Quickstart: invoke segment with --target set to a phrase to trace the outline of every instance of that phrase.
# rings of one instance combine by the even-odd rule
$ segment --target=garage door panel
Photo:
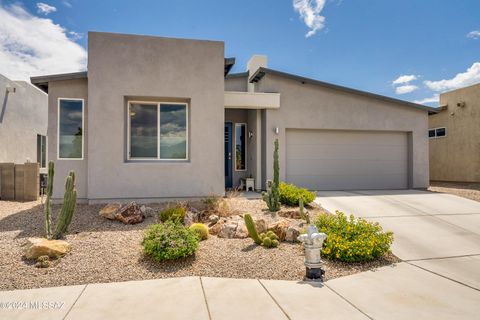
[[[314,160],[333,159],[343,159],[364,160],[368,159],[375,160],[379,159],[388,160],[397,160],[405,155],[405,151],[403,148],[399,148],[399,146],[377,145],[371,145],[367,147],[364,145],[353,145],[288,145],[290,147],[287,160],[308,159]],[[377,156],[381,153],[381,157]]]
[[[405,144],[405,133],[399,132],[369,131],[356,131],[334,130],[304,130],[288,129],[287,144],[306,145],[332,144],[334,140],[334,145],[370,145],[374,144],[383,145],[394,145],[401,146]],[[321,135],[314,133],[322,132]]]
[[[408,146],[406,133],[398,132],[323,130],[309,130],[287,129],[286,140],[286,180],[297,185],[306,187],[312,190],[336,190],[408,188]]]
[[[398,185],[399,185],[398,181],[404,179],[404,175],[385,175],[357,177],[352,178],[352,175],[304,175],[306,176],[297,175],[293,178],[295,179],[295,184],[301,186],[309,188],[311,190],[350,190],[373,189],[379,189],[379,185],[381,185],[383,189],[399,189]],[[313,186],[312,185],[321,187],[312,188],[307,186]],[[291,181],[291,177],[287,177],[287,181]]]
[[[319,174],[322,175],[363,175],[386,174],[394,174],[407,175],[407,169],[404,165],[405,162],[400,160],[388,161],[381,160],[359,161],[344,159],[326,159],[319,161],[312,161],[308,159],[303,159],[299,160],[287,160],[286,170],[290,176],[299,175]]]

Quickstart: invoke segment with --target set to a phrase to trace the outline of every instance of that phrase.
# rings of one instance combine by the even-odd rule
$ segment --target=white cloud
[[[325,4],[325,0],[293,0],[293,6],[295,11],[299,13],[301,18],[310,31],[306,33],[305,37],[309,37],[313,36],[316,32],[324,27],[325,23],[325,17],[320,15],[320,14],[323,9]]]
[[[468,38],[476,39],[480,39],[480,30],[476,30],[469,32],[467,35]]]
[[[72,5],[69,1],[65,0],[61,2],[67,7],[72,8]]]
[[[397,84],[406,84],[417,79],[417,76],[413,75],[402,75],[400,76],[392,82],[394,85]]]
[[[414,91],[418,89],[419,88],[415,85],[404,85],[402,86],[396,87],[395,90],[396,94],[400,94],[398,95],[409,93]]]
[[[27,80],[30,76],[70,72],[85,70],[87,57],[87,52],[83,47],[68,38],[66,30],[49,19],[37,17],[32,15],[19,5],[15,4],[4,7],[0,6],[0,73],[14,80]]]
[[[438,92],[447,90],[451,90],[463,87],[474,84],[480,81],[480,62],[476,62],[463,73],[459,73],[452,78],[451,79],[447,79],[435,81],[424,81],[424,84],[430,89]]]
[[[420,100],[416,100],[413,102],[420,104],[437,103],[439,102],[439,94],[435,94],[431,97],[425,98]]]
[[[83,38],[83,34],[82,33],[78,33],[73,31],[69,31],[68,34],[70,39],[74,41],[78,40],[82,38]]]
[[[40,2],[36,4],[38,12],[39,13],[46,15],[47,15],[50,13],[57,11],[56,7],[52,6],[49,5],[45,3]]]

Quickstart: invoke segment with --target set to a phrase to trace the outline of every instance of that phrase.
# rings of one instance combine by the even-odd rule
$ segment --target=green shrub
[[[204,240],[208,239],[209,235],[209,231],[207,226],[205,224],[201,223],[194,223],[188,228],[191,230],[195,231],[197,234],[200,240]]]
[[[341,211],[336,211],[336,215],[328,214],[321,214],[316,218],[315,223],[319,231],[327,234],[327,237],[323,244],[322,255],[327,258],[333,260],[339,260],[347,262],[359,262],[370,261],[379,258],[388,252],[393,241],[393,232],[384,232],[381,226],[377,223],[370,222],[361,218],[356,218],[352,215],[348,218]]]
[[[162,224],[154,224],[148,227],[144,235],[142,243],[145,253],[150,256],[156,261],[171,260],[186,257],[192,255],[198,247],[199,238],[196,232],[180,224],[170,220],[168,220]]]
[[[303,200],[304,205],[308,205],[310,203],[314,200],[316,196],[315,192],[311,192],[304,188],[301,188],[294,185],[281,182],[279,187],[280,197],[280,202],[285,205],[294,206],[299,206],[300,199],[304,199]]]
[[[169,220],[176,222],[183,223],[186,214],[186,210],[183,206],[179,205],[177,205],[173,207],[168,207],[165,209],[159,212],[159,215],[160,221],[165,222]]]

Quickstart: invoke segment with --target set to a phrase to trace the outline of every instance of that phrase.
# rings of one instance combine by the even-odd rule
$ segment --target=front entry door
[[[225,155],[224,153],[224,157],[225,165],[224,163],[225,173],[225,188],[232,188],[232,134],[233,126],[231,122],[225,122],[224,143],[225,144],[224,149]]]

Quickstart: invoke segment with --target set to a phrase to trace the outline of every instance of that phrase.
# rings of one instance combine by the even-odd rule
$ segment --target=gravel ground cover
[[[428,190],[436,192],[448,193],[480,202],[480,183],[466,183],[444,182],[432,182]]]
[[[49,268],[42,269],[34,267],[33,263],[22,258],[23,245],[27,237],[40,237],[44,235],[43,208],[39,201],[23,203],[0,201],[0,290],[20,289],[94,283],[149,279],[170,277],[193,276],[301,280],[304,274],[302,245],[283,243],[276,249],[267,249],[254,245],[252,239],[223,239],[212,236],[207,240],[200,243],[199,249],[194,256],[182,260],[159,263],[152,261],[144,255],[140,244],[144,230],[148,225],[156,222],[156,218],[152,217],[137,225],[124,225],[120,222],[107,220],[97,215],[102,205],[78,205],[69,233],[65,238],[72,246],[72,252],[56,262]],[[399,261],[394,255],[388,255],[378,261],[362,264],[347,264],[336,262],[325,261],[326,280],[359,272],[394,263]],[[260,200],[249,200],[241,198],[226,199],[232,212],[252,212],[263,213],[267,206]],[[161,205],[150,204],[153,209],[160,209]],[[53,206],[54,213],[59,212],[59,206]],[[322,208],[318,207],[312,211],[320,212]]]

